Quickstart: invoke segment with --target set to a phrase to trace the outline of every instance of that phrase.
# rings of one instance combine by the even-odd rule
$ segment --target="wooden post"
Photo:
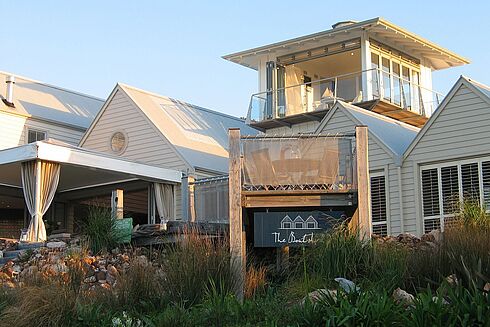
[[[188,190],[188,194],[189,208],[188,206],[189,214],[189,221],[192,222],[196,222],[196,218],[195,197],[195,187],[194,183],[195,181],[195,177],[193,176],[188,176],[187,178]]]
[[[246,247],[245,249],[246,240],[244,234],[241,200],[241,162],[240,139],[240,129],[229,129],[229,216],[231,265],[236,277],[237,283],[236,296],[242,302],[244,295],[244,288],[246,269]]]
[[[117,189],[112,191],[111,202],[111,212],[114,218],[121,219],[123,218],[123,190],[119,189]]]
[[[369,163],[368,160],[368,126],[356,126],[356,143],[357,165],[357,175],[358,197],[358,210],[359,232],[361,238],[368,239],[371,237],[371,220],[370,199],[371,201],[370,190]]]

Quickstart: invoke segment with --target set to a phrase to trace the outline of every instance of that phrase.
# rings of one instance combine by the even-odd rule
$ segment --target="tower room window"
[[[47,132],[45,131],[41,131],[32,129],[28,129],[27,134],[27,143],[33,143],[31,142],[41,141],[47,139]]]

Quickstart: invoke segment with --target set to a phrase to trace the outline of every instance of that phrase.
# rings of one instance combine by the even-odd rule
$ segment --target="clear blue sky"
[[[3,43],[0,59],[0,70],[12,72],[56,85],[105,98],[118,81],[151,91],[238,116],[245,116],[250,95],[257,90],[257,79],[255,71],[221,59],[222,55],[290,38],[328,29],[333,23],[343,20],[363,20],[380,16],[470,59],[472,64],[434,73],[434,89],[446,93],[461,73],[486,84],[490,84],[490,18],[490,1],[325,1],[159,1],[41,1],[1,0],[2,20],[0,39]]]

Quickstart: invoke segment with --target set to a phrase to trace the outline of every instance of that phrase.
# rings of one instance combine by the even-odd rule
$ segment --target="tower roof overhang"
[[[384,41],[393,45],[399,50],[414,56],[428,60],[430,65],[433,70],[439,70],[452,67],[459,66],[470,63],[469,60],[459,55],[398,26],[382,18],[379,17],[368,20],[349,24],[342,24],[341,26],[324,31],[279,42],[223,56],[224,59],[228,60],[253,69],[257,70],[261,59],[265,55],[271,55],[277,57],[303,50],[336,43],[356,37],[360,37],[361,33],[366,31],[370,37],[380,42]]]

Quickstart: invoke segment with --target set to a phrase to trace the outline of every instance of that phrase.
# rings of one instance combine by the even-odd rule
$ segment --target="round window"
[[[122,152],[125,149],[126,145],[127,139],[125,134],[121,132],[117,132],[113,134],[111,138],[111,148],[113,152],[118,153]]]

